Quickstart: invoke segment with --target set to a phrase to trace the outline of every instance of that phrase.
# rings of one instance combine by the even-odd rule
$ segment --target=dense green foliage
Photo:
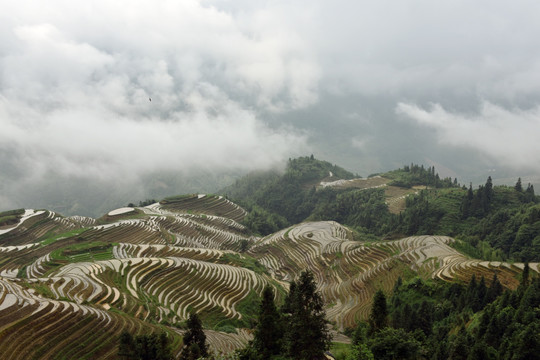
[[[264,290],[259,312],[258,319],[254,334],[253,348],[262,358],[267,359],[280,354],[283,346],[282,342],[283,330],[283,324],[281,316],[274,302],[274,292],[270,286],[266,286]]]
[[[278,359],[285,359],[308,360],[324,359],[324,352],[329,349],[331,337],[327,327],[327,323],[321,295],[317,292],[313,274],[308,271],[303,271],[298,280],[291,283],[289,294],[279,312],[274,304],[272,290],[268,286],[265,290],[258,315],[258,322],[254,335],[254,340],[239,352],[241,360]]]
[[[309,360],[323,358],[323,352],[329,348],[331,338],[327,328],[327,323],[321,295],[317,292],[313,274],[308,271],[302,272],[298,281],[291,284],[289,294],[285,301],[282,311],[287,320],[287,324],[284,335],[285,352],[290,358],[300,360]]]
[[[388,317],[388,313],[386,300],[386,296],[382,290],[379,290],[375,293],[369,319],[369,325],[370,333],[374,333],[383,329],[387,325]]]
[[[364,323],[359,324],[353,335],[353,349],[346,360],[367,359],[371,356],[377,359],[538,359],[540,355],[540,314],[538,310],[540,303],[540,278],[530,279],[526,270],[520,286],[517,290],[504,292],[495,274],[487,286],[484,278],[478,280],[473,277],[468,285],[452,284],[436,281],[424,281],[418,278],[403,284],[399,279],[387,304],[388,310],[389,326],[368,331],[369,326]],[[385,305],[380,303],[384,297],[378,292],[374,299],[371,318],[384,317],[377,313]]]
[[[323,179],[329,177],[331,172],[334,179],[349,179],[355,176],[351,173],[328,162],[315,159],[311,156],[294,159],[290,159],[283,175],[274,171],[270,172],[252,174],[238,181],[234,185],[222,190],[227,196],[234,199],[249,210],[250,214],[245,220],[246,225],[257,233],[264,235],[274,232],[288,225],[301,222],[311,214],[319,199],[315,195],[315,186]]]
[[[307,219],[310,220],[333,220],[350,226],[362,233],[368,233],[376,235],[383,235],[388,233],[392,228],[396,220],[395,216],[389,213],[387,204],[385,202],[384,189],[379,188],[362,190],[354,189],[343,191],[328,188],[316,192],[316,204],[312,213]]]
[[[147,199],[143,201],[139,201],[138,205],[140,207],[144,207],[153,204],[157,202],[157,200],[153,199]],[[133,207],[138,206],[132,203],[130,203],[126,206],[129,207]]]
[[[180,359],[183,360],[195,360],[204,357],[208,357],[208,348],[206,342],[206,336],[203,331],[201,321],[196,313],[191,313],[187,321],[187,325],[188,329],[184,335],[183,340],[184,345],[182,351]]]
[[[12,210],[1,212],[0,213],[0,226],[12,225],[18,223],[20,216],[24,214],[25,210],[23,209],[15,209],[17,210]]]
[[[447,178],[441,179],[435,171],[435,167],[428,167],[426,170],[423,165],[410,164],[410,166],[406,165],[403,169],[394,170],[384,174],[385,177],[392,179],[391,185],[408,188],[417,185],[425,185],[436,188],[451,187],[458,187],[457,179],[452,180],[451,178]]]
[[[145,335],[141,335],[133,337],[129,332],[123,332],[120,337],[119,341],[118,354],[119,358],[125,360],[169,360],[173,358],[168,338],[165,333]]]
[[[247,203],[243,206],[248,212],[247,216],[244,218],[243,223],[252,231],[257,234],[266,235],[276,232],[288,226],[289,222],[283,217],[275,213],[269,211],[255,204]]]

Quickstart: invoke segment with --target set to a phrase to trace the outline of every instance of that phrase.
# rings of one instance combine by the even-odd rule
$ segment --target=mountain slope
[[[284,300],[290,282],[306,269],[313,271],[333,330],[342,332],[368,317],[373,296],[379,288],[391,293],[398,278],[410,279],[417,277],[437,281],[468,283],[473,277],[491,279],[495,273],[505,288],[516,289],[525,264],[500,260],[484,242],[500,240],[503,234],[510,247],[523,252],[535,245],[540,215],[534,194],[507,187],[464,189],[448,179],[440,180],[433,170],[415,166],[366,179],[358,179],[330,164],[309,157],[291,161],[285,175],[273,174],[258,177],[254,187],[247,179],[244,185],[253,191],[242,199],[245,208],[223,196],[196,194],[171,197],[147,206],[115,209],[97,219],[78,216],[65,217],[52,211],[20,209],[0,214],[0,352],[9,359],[48,358],[115,358],[118,340],[123,331],[139,334],[164,332],[170,337],[174,354],[179,355],[186,319],[191,311],[199,312],[213,351],[229,351],[242,346],[251,338],[259,298],[266,285],[273,287],[278,305]],[[278,229],[263,237],[254,234],[252,225],[267,226],[270,220]],[[474,254],[473,239],[485,249],[484,261],[465,255],[457,249]],[[540,270],[538,262],[530,262],[530,268],[536,275]],[[284,207],[287,220],[272,211]],[[392,213],[391,205],[399,202],[404,203]],[[293,224],[294,216],[303,220]],[[446,236],[458,233],[459,238]]]
[[[367,317],[374,292],[380,288],[390,291],[398,277],[418,276],[453,281],[468,281],[472,275],[490,277],[496,272],[505,286],[515,288],[522,265],[469,259],[447,245],[454,241],[447,237],[412,237],[393,241],[371,242],[359,241],[351,229],[332,221],[307,222],[295,225],[263,238],[252,237],[245,227],[227,216],[239,219],[245,214],[237,205],[217,196],[194,195],[170,199],[146,207],[117,209],[97,220],[80,217],[63,217],[53,212],[28,210],[20,214],[17,222],[2,228],[0,254],[0,351],[13,359],[78,357],[95,358],[114,358],[118,339],[123,330],[135,333],[166,332],[172,340],[175,355],[180,351],[183,322],[191,310],[200,313],[213,350],[232,350],[249,340],[258,298],[266,284],[274,287],[278,302],[282,301],[289,282],[305,269],[313,271],[325,303],[327,316],[336,330],[342,330]],[[531,264],[532,271],[539,271],[538,264]],[[237,252],[246,247],[250,247],[246,253]],[[92,336],[85,336],[89,329],[93,329]]]

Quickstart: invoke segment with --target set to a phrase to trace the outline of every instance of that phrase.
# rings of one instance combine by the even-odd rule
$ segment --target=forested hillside
[[[358,235],[379,238],[398,238],[406,236],[427,234],[453,236],[459,240],[455,246],[473,256],[489,260],[540,261],[540,198],[536,196],[532,185],[522,186],[520,179],[514,186],[493,186],[491,178],[476,189],[459,185],[458,179],[440,178],[433,167],[410,164],[400,169],[379,175],[379,185],[365,186],[346,179],[353,179],[353,174],[329,163],[309,157],[289,160],[284,174],[273,172],[248,175],[223,191],[229,197],[240,202],[250,211],[244,222],[248,228],[262,235],[272,233],[285,226],[305,221],[333,220],[355,229]],[[403,201],[403,208],[399,211],[389,211],[395,201]]]
[[[251,174],[239,180],[233,185],[223,190],[221,192],[241,204],[252,213],[245,219],[245,223],[256,232],[265,235],[279,230],[286,226],[301,222],[309,216],[318,202],[320,197],[315,194],[317,186],[322,179],[350,179],[355,176],[342,168],[325,161],[316,160],[313,156],[289,159],[284,174],[273,171]]]
[[[526,268],[520,286],[515,290],[504,291],[495,274],[492,279],[473,277],[468,285],[427,281],[416,278],[409,281],[398,280],[390,293],[379,291],[375,294],[368,322],[359,322],[352,335],[353,347],[351,353],[341,354],[340,358],[349,360],[370,359],[386,360],[397,359],[431,359],[435,360],[462,359],[494,360],[499,359],[525,360],[538,359],[540,350],[539,320],[537,310],[540,303],[540,278],[530,279]]]

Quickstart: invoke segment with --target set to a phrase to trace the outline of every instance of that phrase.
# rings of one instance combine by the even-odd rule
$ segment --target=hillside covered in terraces
[[[512,188],[467,189],[448,179],[440,179],[434,170],[414,166],[365,179],[358,178],[334,165],[311,158],[291,160],[285,174],[255,174],[224,190],[224,195],[196,194],[171,197],[146,206],[115,209],[97,219],[76,216],[66,217],[48,210],[21,209],[0,213],[0,351],[6,359],[61,358],[113,359],[117,357],[118,340],[123,331],[135,334],[167,333],[175,356],[180,354],[186,319],[192,311],[200,315],[212,351],[226,353],[244,346],[252,338],[259,300],[265,286],[272,286],[278,304],[285,299],[289,285],[304,269],[313,272],[335,340],[347,343],[357,323],[368,319],[374,295],[379,289],[391,295],[397,281],[418,278],[435,282],[468,284],[472,277],[491,279],[495,273],[504,288],[518,289],[525,264],[521,260],[523,248],[536,246],[538,212],[534,193]],[[500,222],[511,242],[507,249],[487,230],[481,235],[476,233],[477,224],[487,223],[504,213],[508,222]],[[540,269],[533,252],[527,266],[535,275]],[[486,208],[480,211],[475,198],[492,196]],[[463,215],[465,205],[470,213]]]

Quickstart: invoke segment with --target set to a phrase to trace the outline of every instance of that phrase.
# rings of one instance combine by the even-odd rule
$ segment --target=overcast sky
[[[465,180],[494,171],[523,175],[540,174],[540,98],[540,3],[533,1],[250,1],[69,1],[18,1],[3,4],[0,16],[0,209],[54,205],[54,197],[65,189],[95,197],[95,186],[136,190],[137,196],[151,195],[151,191],[140,190],[154,174],[211,172],[238,173],[274,166],[293,156],[314,154],[365,176],[413,162],[435,165],[443,173]],[[31,200],[44,191],[51,195],[46,203]]]

